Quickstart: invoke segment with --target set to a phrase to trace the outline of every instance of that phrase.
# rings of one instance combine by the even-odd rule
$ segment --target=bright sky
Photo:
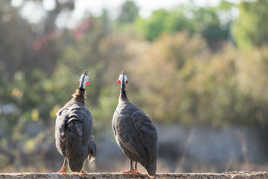
[[[73,17],[78,19],[82,17],[86,12],[89,12],[95,14],[99,14],[101,13],[103,8],[107,8],[109,12],[112,17],[115,17],[119,12],[120,8],[122,4],[125,0],[94,0],[96,1],[90,0],[92,1],[86,0],[77,0],[76,3],[76,7],[77,7],[73,15]],[[167,9],[178,6],[179,4],[192,2],[201,6],[213,6],[218,4],[219,0],[134,0],[140,9],[140,15],[144,17],[148,17],[155,10],[161,8]]]
[[[71,17],[64,14],[62,15],[62,19],[59,20],[59,26],[72,26],[82,18],[84,14],[91,13],[97,15],[101,13],[103,8],[107,9],[112,17],[115,17],[118,13],[122,4],[125,0],[75,0],[75,6],[76,8]],[[170,8],[175,7],[182,3],[194,3],[201,6],[211,6],[216,5],[220,0],[134,0],[140,9],[140,15],[144,17],[148,17],[154,10],[161,8],[169,9]],[[45,14],[41,7],[35,4],[31,3],[27,3],[22,10],[22,15],[28,18],[32,22],[36,22],[40,20]],[[54,8],[55,4],[55,0],[44,0],[43,6],[48,10]],[[13,6],[19,6],[24,0],[12,0]]]
[[[218,2],[218,0],[135,0],[136,4],[139,6],[141,15],[144,16],[149,16],[151,13],[153,11],[160,8],[171,8],[180,4],[188,2],[188,3],[192,2],[196,4],[205,6],[206,5],[216,5]],[[109,9],[112,13],[117,10],[118,13],[119,8],[125,0],[97,0],[93,1],[81,0],[77,0],[76,2],[77,8],[78,6],[77,11],[84,11],[88,10],[94,13],[100,13],[101,8],[105,8]]]

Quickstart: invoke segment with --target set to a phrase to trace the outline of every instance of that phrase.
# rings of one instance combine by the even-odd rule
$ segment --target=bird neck
[[[129,99],[128,98],[126,92],[126,85],[124,81],[124,79],[121,86],[120,95],[120,99],[125,101]]]
[[[77,91],[72,95],[72,99],[78,102],[80,102],[84,104],[85,102],[85,93],[86,93],[84,89],[79,88],[75,90]]]

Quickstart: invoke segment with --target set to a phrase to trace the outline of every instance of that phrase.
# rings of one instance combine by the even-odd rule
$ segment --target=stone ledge
[[[133,179],[143,179],[148,178],[147,175],[132,175],[116,173],[99,173],[77,174],[73,173],[69,174],[47,173],[0,173],[0,179]],[[268,179],[268,172],[230,172],[228,173],[161,173],[157,174],[155,178],[158,179]]]

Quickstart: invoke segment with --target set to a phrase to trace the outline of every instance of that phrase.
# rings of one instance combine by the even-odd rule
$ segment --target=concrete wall
[[[65,175],[54,173],[12,173],[14,174],[8,173],[0,173],[0,179],[133,179],[142,179],[149,178],[145,175],[130,175],[115,173],[99,173],[79,174],[63,174]],[[268,178],[268,172],[252,172],[248,173],[242,172],[233,172],[231,173],[180,173],[160,174],[156,175],[155,179],[264,179]]]

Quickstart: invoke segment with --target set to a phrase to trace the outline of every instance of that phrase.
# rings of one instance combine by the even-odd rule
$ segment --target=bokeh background
[[[128,162],[117,146],[114,140],[111,125],[112,116],[118,101],[119,87],[116,83],[119,73],[124,69],[129,79],[128,92],[129,98],[151,116],[158,129],[159,139],[159,149],[158,172],[223,172],[235,170],[266,170],[268,166],[268,40],[268,0],[233,1],[219,0],[210,1],[202,0],[159,0],[155,1],[143,0],[100,0],[96,1],[76,0],[0,0],[0,172],[40,171],[45,172],[56,172],[64,161],[55,148],[54,133],[56,111],[67,102],[77,87],[80,74],[85,70],[89,71],[92,83],[87,90],[87,105],[94,116],[94,132],[98,150],[96,162],[88,167],[88,171],[118,171],[128,168]]]

